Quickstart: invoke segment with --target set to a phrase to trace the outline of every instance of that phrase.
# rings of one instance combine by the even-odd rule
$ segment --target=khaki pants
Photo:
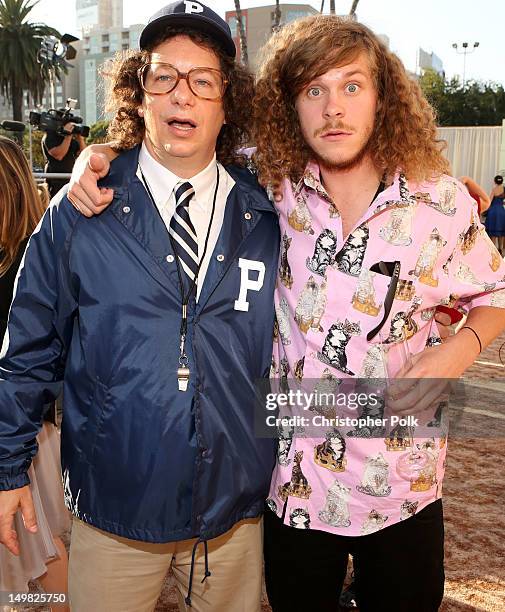
[[[208,558],[211,575],[202,583],[204,575],[204,544],[199,544],[196,554],[191,598],[192,606],[188,608],[184,601],[187,594],[194,539],[164,544],[145,543],[121,537],[102,531],[74,518],[72,529],[69,570],[69,597],[72,612],[152,612],[160,594],[167,571],[171,567],[176,581],[180,611],[193,612],[258,612],[260,608],[262,567],[262,519],[244,519],[223,535],[208,541]]]

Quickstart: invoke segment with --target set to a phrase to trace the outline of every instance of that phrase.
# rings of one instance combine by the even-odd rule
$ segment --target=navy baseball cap
[[[236,50],[229,26],[220,16],[207,6],[199,2],[185,0],[168,5],[160,10],[150,18],[148,23],[141,33],[139,44],[141,49],[145,49],[148,44],[167,26],[183,26],[205,33],[217,42],[230,57],[236,57]]]

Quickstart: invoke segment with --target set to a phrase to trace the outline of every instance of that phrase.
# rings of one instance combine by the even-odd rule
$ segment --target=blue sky
[[[475,52],[467,56],[466,67],[466,79],[473,78],[487,81],[492,80],[505,84],[505,0],[482,0],[478,2],[471,0],[361,0],[358,9],[358,18],[375,31],[389,36],[391,49],[396,52],[409,70],[415,70],[417,49],[422,46],[426,51],[436,53],[442,60],[448,76],[461,75],[463,70],[463,56],[456,53],[452,47],[452,43],[468,42],[472,47],[475,40],[481,43]],[[75,33],[75,0],[41,0],[32,13],[35,19],[44,21],[62,32]],[[165,0],[124,0],[124,25],[146,22],[150,15],[169,2]],[[234,0],[207,0],[208,4],[223,16],[225,11],[234,9]],[[352,4],[351,0],[335,0],[337,13],[347,13]],[[267,5],[269,1],[241,0],[242,8]],[[321,1],[308,2],[319,10]],[[295,0],[290,4],[306,4]],[[329,0],[325,4],[329,7]]]

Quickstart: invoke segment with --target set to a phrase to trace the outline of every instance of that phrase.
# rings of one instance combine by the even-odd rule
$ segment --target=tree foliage
[[[23,90],[28,90],[36,102],[40,101],[46,84],[49,78],[47,69],[38,64],[36,57],[43,37],[49,35],[60,37],[59,33],[53,28],[41,23],[33,23],[26,21],[30,13],[38,1],[24,0],[0,0],[0,93],[10,101],[13,108],[13,120],[22,121],[22,104]]]
[[[36,130],[32,130],[32,151],[33,169],[41,171],[46,163],[42,152],[41,140],[43,135],[43,132]],[[17,132],[8,131],[0,128],[0,135],[15,141],[22,147],[27,159],[30,160],[30,138],[28,130],[21,134]]]
[[[424,93],[437,112],[439,126],[493,126],[500,125],[505,117],[505,90],[503,85],[493,82],[467,81],[463,87],[458,78],[446,79],[433,70],[428,70],[420,77],[420,84]]]
[[[105,120],[102,120],[97,122],[90,126],[90,132],[88,137],[86,141],[87,144],[99,143],[103,143],[107,141],[107,131],[109,122]]]
[[[41,142],[44,134],[45,133],[39,130],[32,130],[32,161],[34,170],[43,171],[46,161],[43,152]],[[30,138],[29,131],[25,130],[23,137],[23,148],[28,159],[30,159]]]

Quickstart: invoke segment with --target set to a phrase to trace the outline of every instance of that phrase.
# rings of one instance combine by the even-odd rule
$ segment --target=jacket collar
[[[242,207],[254,209],[258,211],[276,213],[274,205],[269,199],[265,190],[259,184],[255,175],[247,168],[235,165],[228,165],[225,168],[235,181],[235,187],[242,192],[244,199],[240,198],[240,202]]]
[[[167,265],[167,258],[174,255],[168,233],[155,207],[150,201],[143,183],[136,174],[140,147],[136,147],[124,152],[112,162],[110,174],[100,181],[98,185],[114,188],[114,199],[108,210],[132,233],[146,253],[146,268],[161,284],[166,285],[167,279],[179,292],[176,266]],[[228,197],[223,224],[214,252],[224,255],[224,261],[217,261],[215,255],[211,259],[199,298],[199,310],[203,308],[210,295],[226,271],[242,243],[255,227],[263,213],[271,213],[277,215],[275,209],[253,174],[245,168],[227,165],[226,170],[236,182]]]
[[[111,168],[109,174],[98,182],[99,187],[113,188],[118,199],[127,191],[131,184],[140,181],[136,175],[141,144],[130,149],[123,151],[120,156],[111,162]],[[247,202],[243,202],[245,207],[254,209],[260,211],[275,213],[275,208],[273,204],[269,199],[265,191],[259,184],[256,177],[251,171],[246,168],[235,165],[227,165],[225,168],[235,181],[237,189],[241,190],[247,198]]]

